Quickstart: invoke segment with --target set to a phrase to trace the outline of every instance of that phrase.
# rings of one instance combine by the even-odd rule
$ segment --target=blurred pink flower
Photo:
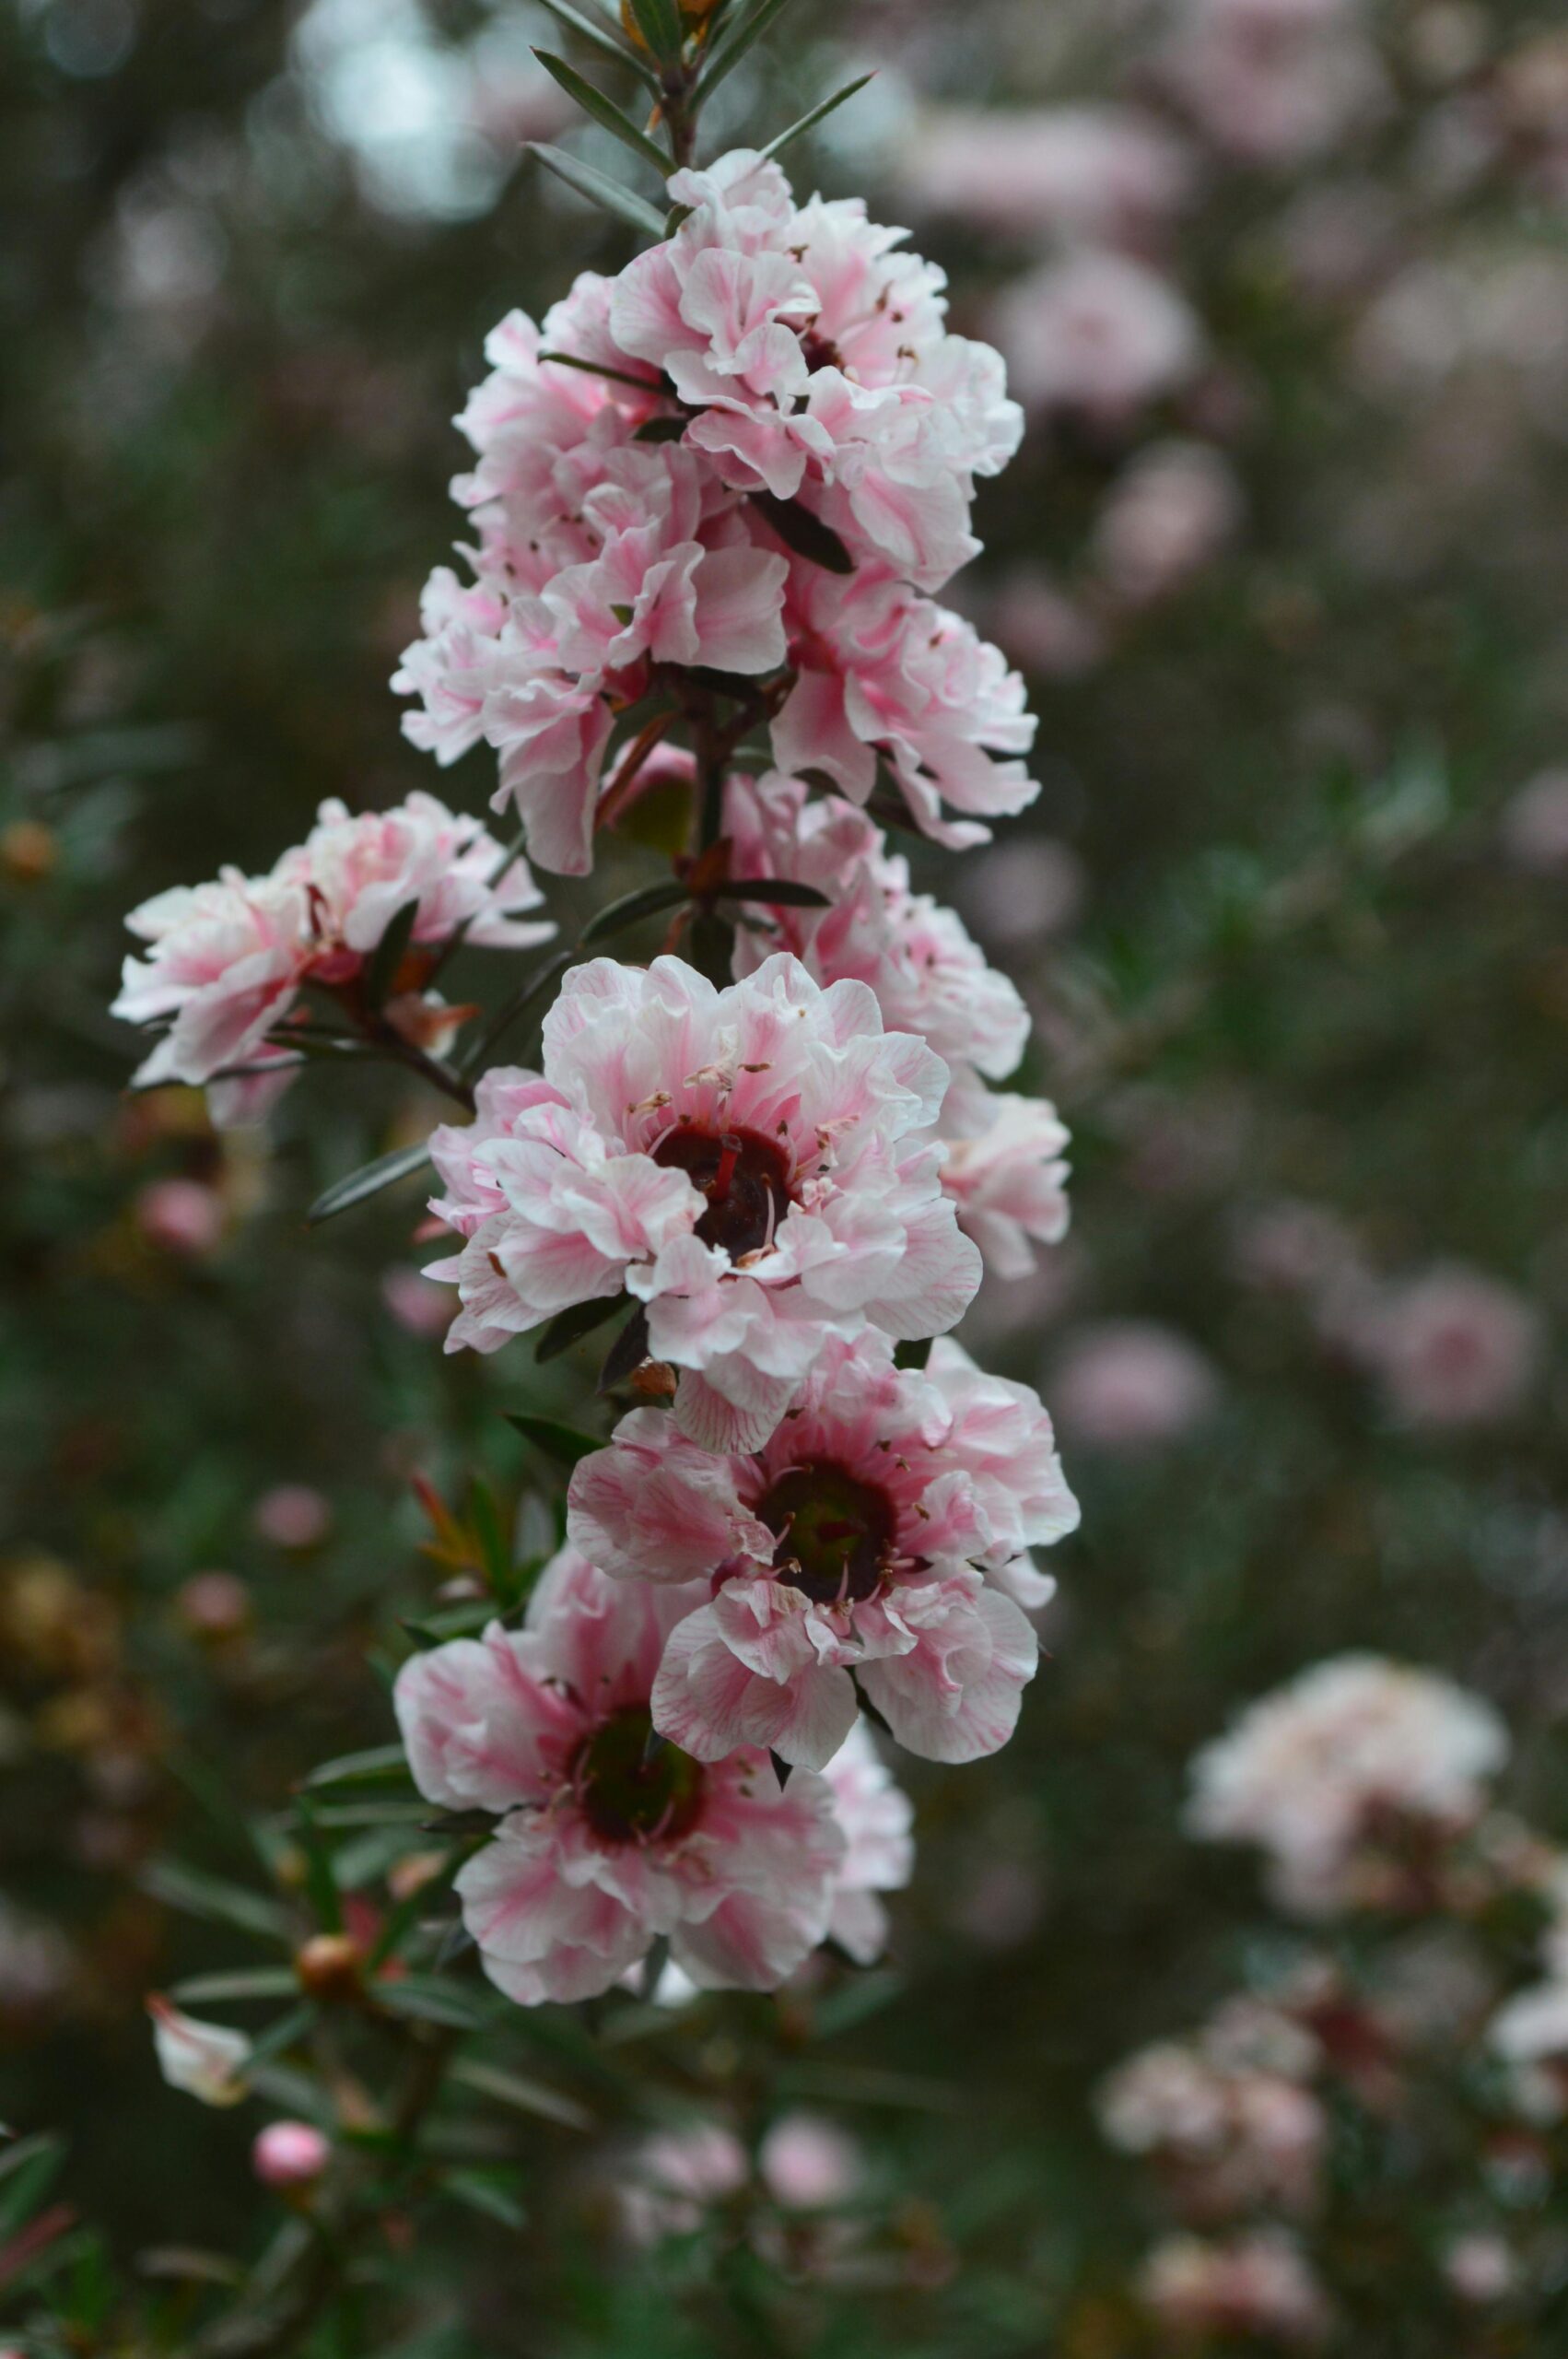
[[[1504,1418],[1521,1404],[1539,1366],[1540,1333],[1539,1317],[1520,1295],[1479,1273],[1458,1264],[1435,1266],[1423,1276],[1384,1293],[1359,1329],[1353,1348],[1382,1379],[1390,1405],[1399,1418],[1418,1426],[1446,1427],[1490,1424]]]
[[[1443,2257],[1443,2273],[1460,2298],[1478,2306],[1504,2300],[1517,2283],[1518,2267],[1508,2243],[1495,2233],[1475,2232],[1456,2238]]]
[[[319,1490],[306,1485],[286,1484],[268,1489],[254,1504],[252,1520],[258,1534],[274,1545],[287,1550],[304,1551],[321,1544],[332,1528],[333,1513],[330,1502]]]
[[[1197,319],[1188,304],[1165,277],[1145,264],[1106,249],[1084,249],[1030,273],[1009,287],[992,306],[991,329],[1006,355],[1016,392],[1027,408],[1081,410],[1103,425],[1122,426],[1140,408],[1184,385],[1197,371],[1204,343]]]
[[[1356,0],[1183,0],[1162,60],[1164,80],[1213,145],[1242,162],[1292,167],[1322,153],[1375,110],[1387,88],[1375,53],[1358,21]]]
[[[1080,1439],[1106,1449],[1141,1449],[1177,1439],[1210,1414],[1218,1398],[1218,1382],[1211,1364],[1190,1343],[1170,1329],[1148,1320],[1120,1320],[1081,1328],[1069,1338],[1056,1364],[1050,1389],[1061,1426]]]
[[[865,2175],[863,2156],[857,2143],[846,2131],[817,2115],[802,2111],[782,2116],[767,2131],[759,2148],[758,2160],[762,2177],[776,2201],[790,2209],[823,2210],[848,2201],[861,2188]]]
[[[394,1320],[410,1333],[421,1337],[443,1336],[451,1322],[455,1307],[451,1294],[427,1277],[423,1270],[405,1264],[394,1264],[383,1271],[380,1281],[381,1300]]]
[[[961,897],[974,925],[983,937],[1003,949],[1038,948],[1046,939],[1067,929],[1077,918],[1085,892],[1085,874],[1077,855],[1066,845],[1051,838],[1014,835],[1007,843],[973,856],[958,882]]]
[[[744,2148],[731,2131],[716,2122],[696,2122],[654,2134],[644,2140],[615,2176],[615,2199],[623,2231],[632,2244],[647,2248],[666,2236],[693,2234],[701,2226],[706,2210],[746,2186],[749,2169]]]
[[[1000,233],[1142,247],[1164,229],[1190,193],[1191,158],[1180,140],[1151,116],[1119,105],[1071,104],[1027,110],[942,109],[927,113],[900,151],[900,189],[915,204]]]
[[[1544,873],[1568,868],[1568,768],[1550,768],[1539,773],[1512,797],[1502,814],[1501,840],[1509,858],[1521,867]]]
[[[1281,2231],[1263,2229],[1218,2243],[1181,2235],[1163,2240],[1148,2257],[1139,2281],[1142,2298],[1166,2329],[1181,2336],[1241,2335],[1306,2346],[1325,2341],[1334,2323],[1327,2297],[1300,2246]]]
[[[268,2124],[257,2135],[251,2149],[253,2173],[263,2184],[281,2192],[310,2187],[322,2176],[331,2158],[331,2145],[322,2132],[311,2123],[284,2118]]]
[[[1047,678],[1074,678],[1093,669],[1105,653],[1104,637],[1087,612],[1058,587],[1040,566],[1016,566],[1001,577],[989,601],[989,625],[1009,660]]]
[[[152,1182],[138,1192],[135,1207],[136,1225],[148,1243],[175,1257],[199,1259],[212,1252],[222,1239],[226,1218],[224,1203],[217,1191],[200,1180],[170,1176]]]
[[[1242,492],[1227,462],[1207,443],[1170,440],[1148,447],[1120,474],[1102,509],[1094,532],[1093,554],[1107,590],[1127,605],[1142,606],[1164,598],[1216,557],[1235,536],[1243,514]]]
[[[197,1638],[216,1640],[233,1637],[249,1626],[252,1612],[251,1595],[245,1582],[230,1571],[216,1569],[196,1573],[183,1583],[176,1595],[176,1606],[186,1629]]]

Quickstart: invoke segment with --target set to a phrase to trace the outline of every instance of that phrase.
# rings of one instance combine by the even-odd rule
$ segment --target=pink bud
[[[280,1485],[269,1490],[258,1499],[252,1511],[255,1529],[263,1539],[283,1549],[306,1550],[320,1544],[332,1526],[331,1505],[319,1491],[303,1485]]]
[[[285,2119],[270,2123],[258,2133],[252,2147],[252,2163],[256,2176],[264,2185],[278,2190],[290,2190],[312,2185],[324,2173],[332,2154],[328,2140],[316,2127],[303,2121]]]
[[[158,1249],[176,1256],[198,1258],[211,1252],[221,1240],[225,1218],[222,1202],[215,1191],[197,1180],[173,1177],[154,1181],[139,1192],[135,1204],[135,1218],[146,1240]]]

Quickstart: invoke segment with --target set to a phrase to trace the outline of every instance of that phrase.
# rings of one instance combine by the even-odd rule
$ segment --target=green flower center
[[[735,1261],[767,1245],[790,1207],[789,1158],[783,1147],[760,1133],[742,1128],[718,1134],[682,1125],[672,1132],[653,1151],[653,1159],[662,1167],[682,1169],[707,1200],[707,1209],[696,1223],[696,1236],[705,1243],[721,1248]]]
[[[635,1705],[612,1716],[588,1738],[577,1755],[572,1778],[579,1802],[594,1832],[612,1844],[676,1839],[690,1830],[700,1813],[704,1774],[697,1761],[667,1742],[652,1741],[652,1723],[648,1708]]]
[[[897,1519],[885,1491],[863,1482],[832,1461],[792,1467],[776,1481],[757,1507],[758,1517],[778,1536],[773,1562],[778,1579],[820,1603],[863,1601],[872,1595],[894,1552]]]

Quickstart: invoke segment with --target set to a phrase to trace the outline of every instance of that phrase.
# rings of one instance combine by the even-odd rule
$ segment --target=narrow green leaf
[[[903,1370],[923,1370],[928,1365],[932,1346],[932,1338],[922,1338],[916,1340],[900,1342],[895,1345],[895,1359],[896,1367]]]
[[[385,1799],[340,1803],[323,1803],[316,1813],[317,1823],[323,1828],[345,1830],[417,1825],[428,1815],[428,1804],[419,1801]],[[347,1880],[340,1870],[340,1878],[346,1885]]]
[[[509,1590],[512,1568],[511,1551],[503,1532],[500,1516],[494,1496],[482,1477],[475,1475],[470,1485],[470,1515],[490,1586],[498,1595]]]
[[[601,1441],[558,1420],[526,1413],[508,1413],[506,1421],[547,1457],[570,1470],[584,1457],[604,1446]]]
[[[778,156],[797,139],[820,123],[864,88],[874,76],[874,72],[868,72],[842,88],[804,115],[780,134],[761,151],[763,159],[771,159]]]
[[[405,1782],[410,1775],[406,1755],[402,1744],[393,1743],[332,1758],[310,1771],[303,1782],[311,1789],[343,1784],[381,1780],[392,1776]]]
[[[692,104],[699,109],[718,85],[776,19],[789,0],[761,0],[761,5],[717,43],[696,87]]]
[[[649,1356],[649,1321],[646,1308],[639,1303],[612,1344],[602,1366],[596,1389],[602,1393],[628,1379]]]
[[[496,1617],[497,1608],[495,1599],[486,1598],[454,1605],[422,1617],[403,1619],[399,1625],[421,1649],[428,1649],[446,1643],[455,1637],[475,1635]]]
[[[687,418],[683,416],[661,416],[647,420],[636,429],[632,438],[635,441],[648,443],[663,443],[678,441],[685,433]]]
[[[632,16],[652,53],[661,64],[675,64],[680,60],[684,41],[684,31],[678,0],[629,0]]]
[[[547,51],[535,48],[532,53],[548,73],[577,104],[663,177],[673,169],[673,158],[655,145],[615,104],[561,58]]]
[[[795,554],[834,574],[848,574],[854,570],[854,561],[840,537],[797,499],[784,499],[766,492],[752,494],[752,502],[785,544]]]
[[[599,1297],[571,1307],[556,1314],[543,1330],[534,1350],[535,1361],[542,1365],[558,1356],[626,1309],[629,1298],[624,1291],[612,1297]]]
[[[516,2109],[578,2130],[590,2130],[595,2126],[594,2117],[573,2098],[526,2077],[476,2060],[462,2056],[451,2064],[451,2078],[462,2085]]]
[[[378,1984],[376,1995],[379,2004],[390,2013],[462,2031],[482,2031],[490,2021],[490,2011],[454,1983],[434,1976],[407,1975]]]
[[[256,2083],[259,2071],[304,2037],[313,2022],[315,2011],[310,2001],[303,2001],[276,2018],[255,2037],[239,2077],[252,2083]]]
[[[292,1944],[292,1928],[288,1913],[275,1900],[170,1860],[149,1862],[140,1879],[144,1890],[167,1905],[208,1920],[226,1922],[261,1938]]]
[[[554,955],[539,971],[526,980],[502,1005],[468,1049],[457,1068],[463,1077],[484,1066],[499,1039],[528,1009],[574,962],[578,954],[573,950]]]
[[[398,970],[408,949],[420,907],[416,897],[402,905],[389,922],[370,959],[365,976],[365,996],[371,1009],[380,1010],[392,990]]]
[[[575,193],[655,241],[663,240],[663,219],[654,208],[611,177],[549,145],[531,141],[532,151],[545,167]]]
[[[316,1199],[306,1215],[308,1226],[316,1226],[381,1192],[386,1188],[421,1169],[429,1160],[429,1148],[422,1143],[416,1146],[400,1148],[380,1157],[332,1185]]]
[[[595,22],[568,4],[568,0],[541,0],[541,4],[564,25],[575,31],[601,53],[631,69],[651,91],[657,92],[657,78],[629,47],[621,41],[603,24]]]
[[[305,1864],[305,1893],[320,1929],[330,1933],[341,1932],[343,1925],[341,1899],[333,1870],[330,1847],[324,1840],[310,1800],[302,1794],[296,1799],[295,1825]]]
[[[65,2140],[56,2132],[45,2131],[28,2136],[8,2146],[0,2156],[0,2233],[15,2233],[53,2182],[68,2152]]]
[[[205,1974],[187,1978],[174,1985],[169,1995],[180,2004],[223,2003],[252,1999],[274,2000],[296,1996],[299,1985],[291,1967],[281,1966]]]
[[[500,2174],[472,2168],[451,2168],[443,2173],[442,2183],[446,2193],[475,2211],[515,2231],[526,2226],[526,2212]]]
[[[611,938],[644,920],[677,907],[690,898],[686,886],[670,879],[638,889],[607,905],[591,919],[580,935],[580,947],[585,949]]]
[[[715,898],[762,902],[782,907],[831,907],[831,897],[813,886],[791,879],[762,878],[728,882],[713,889]]]
[[[584,357],[554,350],[543,350],[537,356],[538,365],[562,366],[624,384],[644,393],[668,394],[668,388],[660,381],[616,369]],[[686,422],[684,417],[679,421],[683,430]]]

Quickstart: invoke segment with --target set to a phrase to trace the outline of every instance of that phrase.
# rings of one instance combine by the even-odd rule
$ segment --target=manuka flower
[[[431,1150],[447,1191],[432,1209],[465,1239],[461,1252],[430,1273],[456,1283],[463,1304],[447,1343],[488,1351],[567,1307],[628,1292],[646,1321],[645,1354],[682,1370],[673,1411],[680,1428],[708,1449],[755,1449],[771,1432],[830,1335],[853,1336],[869,1324],[903,1338],[922,1337],[953,1326],[977,1290],[980,1261],[940,1189],[941,1149],[929,1132],[946,1087],[946,1067],[921,1041],[883,1029],[873,993],[856,981],[821,990],[797,960],[781,953],[743,981],[720,992],[680,960],[662,957],[645,971],[603,958],[571,971],[544,1027],[543,1074],[493,1072],[481,1086],[478,1121],[436,1133]]]
[[[673,1627],[652,1696],[656,1726],[698,1758],[720,1758],[737,1743],[768,1745],[785,1759],[820,1768],[836,1755],[858,1713],[853,1672],[899,1743],[930,1758],[963,1762],[996,1750],[1012,1732],[1038,1649],[1022,1607],[1045,1603],[1055,1585],[1036,1570],[1027,1552],[1072,1530],[1079,1513],[1063,1478],[1045,1410],[1027,1388],[980,1373],[954,1344],[938,1343],[924,1373],[897,1369],[886,1338],[868,1332],[850,1344],[831,1338],[788,1414],[761,1450],[723,1458],[696,1449],[657,1410],[633,1411],[608,1447],[582,1460],[570,1485],[571,1540],[604,1571],[638,1585],[707,1583],[698,1608]]]
[[[432,954],[460,928],[474,946],[519,950],[550,938],[555,925],[532,916],[542,898],[524,861],[508,858],[477,819],[451,813],[433,796],[416,792],[393,810],[351,815],[340,801],[324,802],[306,843],[284,852],[268,876],[251,878],[227,868],[214,884],[169,889],[131,912],[126,925],[151,946],[146,959],[127,958],[113,1013],[133,1022],[169,1024],[135,1077],[143,1086],[170,1081],[208,1086],[215,1120],[253,1119],[292,1076],[301,1060],[287,1047],[287,1020],[300,989],[311,984],[350,996],[391,921],[410,902],[416,904],[404,977],[397,980],[408,999],[389,1012],[417,1029],[452,1018],[424,988]]]
[[[827,1934],[848,1847],[826,1780],[802,1772],[782,1788],[766,1753],[742,1750],[711,1766],[653,1740],[649,1700],[666,1635],[689,1601],[672,1589],[614,1582],[568,1548],[542,1574],[521,1632],[492,1625],[481,1639],[459,1639],[411,1658],[399,1675],[394,1700],[413,1773],[422,1793],[441,1807],[497,1813],[496,1835],[457,1875],[462,1915],[490,1980],[521,2004],[579,2000],[608,1989],[662,1937],[674,1963],[700,1987],[776,1988]]]

